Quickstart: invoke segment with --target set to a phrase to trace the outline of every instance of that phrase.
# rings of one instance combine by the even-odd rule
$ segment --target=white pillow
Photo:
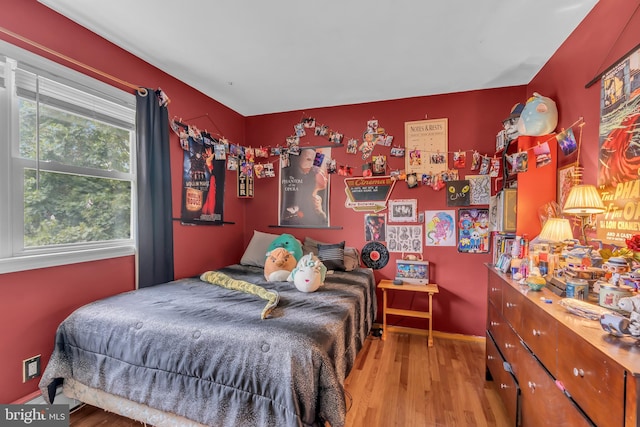
[[[241,259],[240,264],[252,266],[264,267],[266,259],[266,254],[269,247],[275,238],[279,237],[279,234],[274,234],[261,232],[254,230],[254,233]]]

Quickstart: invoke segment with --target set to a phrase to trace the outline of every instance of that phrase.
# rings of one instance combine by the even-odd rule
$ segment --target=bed
[[[252,283],[279,294],[279,301],[268,318],[260,319],[266,301],[251,294],[228,289],[196,278],[183,279],[110,297],[81,307],[62,322],[56,333],[54,351],[41,379],[40,387],[48,402],[52,403],[57,388],[62,384],[64,395],[155,426],[316,426],[329,424],[333,427],[343,426],[347,410],[343,384],[373,324],[376,314],[375,282],[372,270],[359,267],[350,272],[340,271],[327,275],[324,286],[314,293],[300,293],[290,282],[266,282],[263,268],[237,264],[218,270],[229,277]]]

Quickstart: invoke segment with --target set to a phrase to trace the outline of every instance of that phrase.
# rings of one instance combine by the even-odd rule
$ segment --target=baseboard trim
[[[433,330],[433,336],[442,339],[459,340],[463,341],[478,342],[486,342],[486,337],[482,336],[476,336],[452,333],[442,332]],[[425,330],[413,328],[400,327],[392,325],[387,325],[390,332],[394,330],[398,332],[409,333],[414,333],[419,331],[418,335],[428,335],[428,330]],[[383,325],[379,323],[374,323],[372,328],[383,328]]]

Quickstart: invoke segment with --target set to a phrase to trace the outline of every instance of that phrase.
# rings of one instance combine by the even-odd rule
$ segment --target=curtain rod
[[[33,41],[24,37],[1,26],[0,27],[0,32],[23,42],[27,44],[50,54],[58,58],[66,61],[91,72],[127,87],[137,91],[140,95],[145,96],[147,93],[147,89],[138,85],[127,82],[116,77],[85,64]]]

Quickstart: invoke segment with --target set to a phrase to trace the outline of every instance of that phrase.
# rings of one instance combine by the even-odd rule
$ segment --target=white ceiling
[[[39,0],[40,2],[245,116],[339,105],[527,84],[593,7],[598,0],[325,0],[315,2],[295,0],[184,0],[180,2],[167,0]],[[154,88],[158,82],[141,81],[132,83]]]

